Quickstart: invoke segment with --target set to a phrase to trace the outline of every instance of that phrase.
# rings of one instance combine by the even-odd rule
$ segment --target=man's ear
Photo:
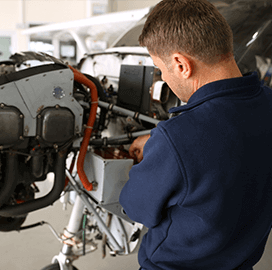
[[[186,79],[190,78],[193,72],[194,64],[193,66],[193,61],[188,57],[180,53],[173,53],[172,56],[172,62],[174,71],[177,75],[183,77],[181,78]]]

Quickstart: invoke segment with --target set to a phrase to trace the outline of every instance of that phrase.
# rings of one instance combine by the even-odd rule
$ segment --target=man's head
[[[139,38],[140,45],[147,47],[155,65],[162,71],[162,79],[168,84],[171,89],[182,101],[187,102],[193,93],[202,86],[213,81],[236,77],[240,77],[241,73],[234,59],[233,52],[233,39],[232,30],[224,18],[213,5],[206,0],[163,0],[155,6],[149,15],[144,26],[142,33]]]
[[[233,39],[232,32],[228,24],[224,18],[212,4],[205,0],[163,0],[155,6],[149,15],[143,29],[142,33],[139,38],[140,46],[146,46],[151,55],[155,55],[163,59],[175,52],[184,53],[197,59],[207,64],[212,64],[232,55],[233,55]]]

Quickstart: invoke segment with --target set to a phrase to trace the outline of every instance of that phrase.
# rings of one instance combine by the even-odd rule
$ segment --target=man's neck
[[[196,73],[193,79],[193,92],[197,91],[198,89],[204,85],[212,82],[221,80],[234,78],[238,77],[242,77],[242,75],[233,57],[230,59],[222,61],[217,64],[213,65],[206,65],[202,63],[201,62],[198,66],[198,70],[199,72],[196,71]]]

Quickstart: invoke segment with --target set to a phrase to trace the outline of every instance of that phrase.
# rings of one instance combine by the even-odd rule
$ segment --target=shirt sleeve
[[[138,164],[133,166],[129,174],[129,179],[122,190],[120,196],[120,202],[128,216],[135,221],[143,224],[149,228],[153,227],[159,224],[165,212],[165,210],[178,202],[181,196],[185,196],[186,190],[186,186],[181,167],[181,160],[179,160],[179,156],[167,135],[163,129],[156,128],[152,130],[151,136],[145,145],[143,154],[144,156],[143,160]]]

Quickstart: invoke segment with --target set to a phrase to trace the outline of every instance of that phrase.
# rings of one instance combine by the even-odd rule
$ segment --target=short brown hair
[[[150,53],[162,58],[168,56],[174,52],[183,52],[197,59],[206,63],[214,63],[227,56],[233,55],[233,36],[232,31],[226,20],[219,12],[214,5],[205,0],[163,0],[156,5],[148,16],[141,34],[139,38],[140,45],[146,47]]]

